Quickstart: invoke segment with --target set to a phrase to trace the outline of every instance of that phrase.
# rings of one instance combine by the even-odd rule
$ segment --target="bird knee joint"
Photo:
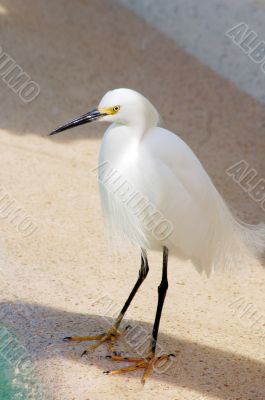
[[[163,293],[167,291],[168,287],[168,282],[166,281],[162,281],[158,287],[158,291],[159,293]]]
[[[144,280],[146,277],[148,273],[148,268],[144,268],[140,270],[139,275],[140,279]]]

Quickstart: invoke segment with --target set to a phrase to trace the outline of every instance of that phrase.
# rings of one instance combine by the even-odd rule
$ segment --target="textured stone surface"
[[[24,237],[7,218],[0,218],[1,236],[1,280],[0,284],[1,314],[6,324],[13,328],[36,362],[39,375],[55,400],[139,399],[202,400],[264,400],[264,360],[264,270],[255,265],[243,272],[208,279],[197,274],[190,264],[170,259],[169,289],[161,324],[159,342],[168,352],[180,351],[173,367],[164,374],[154,374],[142,390],[139,373],[115,377],[102,375],[112,364],[104,358],[108,351],[104,346],[88,357],[80,359],[84,345],[70,346],[61,340],[64,336],[99,332],[107,326],[110,316],[102,299],[104,295],[120,308],[137,276],[139,261],[136,254],[118,261],[110,257],[105,239],[95,176],[91,171],[97,164],[97,155],[104,124],[86,126],[50,139],[46,134],[61,123],[94,107],[107,89],[123,86],[141,91],[156,105],[167,127],[178,133],[195,150],[220,191],[242,219],[254,223],[264,220],[264,212],[224,171],[242,158],[264,178],[264,106],[178,48],[175,43],[131,13],[111,1],[65,1],[47,2],[32,0],[2,0],[0,44],[41,87],[41,93],[33,103],[25,104],[0,80],[0,184],[37,224],[38,229],[32,236]],[[157,289],[161,272],[161,255],[153,254],[150,260],[151,272],[128,312],[128,319],[150,332],[156,307]],[[249,303],[254,304],[250,314],[243,311]],[[121,349],[133,353],[124,342]],[[252,311],[260,320],[251,319]]]
[[[240,47],[236,46],[233,41],[224,33],[242,22],[248,25],[249,29],[254,31],[257,35],[255,42],[249,49],[253,49],[261,41],[265,41],[264,21],[265,17],[265,0],[208,0],[204,1],[190,0],[155,0],[120,0],[120,2],[141,16],[157,28],[176,41],[181,47],[220,74],[234,82],[241,88],[265,103],[265,69],[261,70],[260,65],[252,61]]]

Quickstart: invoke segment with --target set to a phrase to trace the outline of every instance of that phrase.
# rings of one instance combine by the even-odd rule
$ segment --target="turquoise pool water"
[[[14,334],[10,329],[3,325],[0,325],[0,400],[46,400],[47,396],[44,396],[43,389],[34,371],[35,367],[28,354],[26,349],[18,340]]]
[[[11,400],[18,399],[25,400],[29,398],[26,388],[21,387],[17,387],[16,382],[17,379],[16,374],[14,370],[4,358],[0,356],[0,399],[3,400]]]

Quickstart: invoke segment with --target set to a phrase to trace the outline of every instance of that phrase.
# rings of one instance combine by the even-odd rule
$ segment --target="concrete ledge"
[[[250,51],[261,41],[265,40],[265,29],[264,25],[265,15],[265,0],[243,0],[206,0],[199,2],[195,0],[177,0],[171,1],[155,0],[118,0],[124,5],[142,17],[151,24],[174,40],[178,45],[197,58],[204,64],[210,67],[224,77],[234,82],[242,89],[264,103],[265,99],[265,73],[261,68],[261,63],[256,63],[238,46],[226,35],[227,31],[241,22],[245,23],[257,36]]]

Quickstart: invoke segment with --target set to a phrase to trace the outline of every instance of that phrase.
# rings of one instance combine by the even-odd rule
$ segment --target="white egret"
[[[100,102],[97,108],[73,120],[53,131],[50,135],[93,121],[106,121],[112,123],[104,135],[100,151],[98,173],[103,212],[113,233],[118,232],[124,235],[141,250],[141,266],[138,279],[128,299],[110,330],[102,335],[85,337],[73,336],[65,339],[74,341],[91,340],[99,341],[91,348],[95,348],[100,344],[107,341],[113,342],[120,334],[118,330],[123,317],[139,287],[148,274],[147,250],[163,251],[162,279],[158,291],[158,304],[153,328],[149,354],[144,358],[126,358],[113,354],[112,359],[118,361],[126,360],[135,364],[110,373],[122,373],[144,368],[143,383],[160,359],[167,359],[169,355],[156,357],[155,353],[161,313],[168,286],[167,273],[168,253],[183,259],[189,259],[199,272],[204,271],[208,274],[213,270],[224,269],[243,262],[245,255],[259,257],[265,246],[265,224],[254,226],[245,224],[235,219],[195,154],[178,136],[169,131],[158,126],[159,114],[152,104],[141,94],[129,89],[122,88],[107,92]]]

